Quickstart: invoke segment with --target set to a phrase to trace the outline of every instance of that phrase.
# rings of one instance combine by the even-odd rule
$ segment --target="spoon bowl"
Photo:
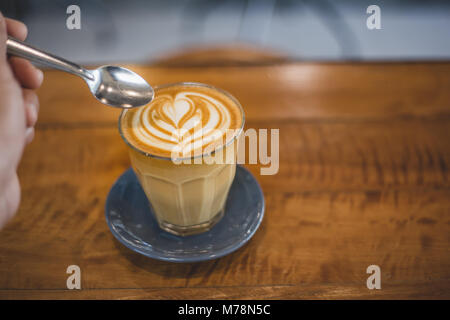
[[[124,108],[126,109],[147,104],[154,98],[154,90],[141,76],[125,68],[114,66],[103,66],[94,70],[86,70],[91,74],[93,79],[84,78],[94,96],[101,102],[110,106]]]

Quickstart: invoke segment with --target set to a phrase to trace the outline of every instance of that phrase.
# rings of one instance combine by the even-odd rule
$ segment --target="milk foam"
[[[175,148],[182,150],[183,154],[198,150],[203,150],[209,145],[218,141],[226,142],[225,137],[227,129],[240,129],[242,124],[242,118],[240,109],[232,99],[219,91],[207,87],[182,85],[178,87],[170,87],[157,90],[155,98],[149,105],[136,109],[126,111],[125,120],[122,124],[125,138],[132,144],[136,144],[136,147],[141,148],[148,152],[166,156],[171,154]]]

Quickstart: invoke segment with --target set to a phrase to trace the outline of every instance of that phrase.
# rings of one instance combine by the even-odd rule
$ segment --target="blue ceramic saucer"
[[[129,169],[122,174],[112,187],[106,201],[106,220],[113,235],[124,245],[130,249],[151,258],[174,262],[194,262],[219,258],[236,250],[245,244],[254,234],[258,228],[264,216],[264,198],[261,188],[250,172],[243,167],[237,165],[235,178],[230,190],[226,205],[224,217],[209,231],[199,234],[182,237],[171,234],[159,228],[151,207],[132,169]]]

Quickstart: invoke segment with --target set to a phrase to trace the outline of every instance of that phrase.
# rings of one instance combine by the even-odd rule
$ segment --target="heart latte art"
[[[238,134],[242,126],[243,118],[241,108],[233,98],[225,93],[213,88],[198,84],[183,84],[179,85],[164,87],[156,89],[154,100],[149,104],[141,108],[126,110],[121,119],[122,134],[128,142],[143,152],[159,156],[170,157],[175,150],[186,156],[203,153],[208,146],[215,145],[222,145],[228,142]]]

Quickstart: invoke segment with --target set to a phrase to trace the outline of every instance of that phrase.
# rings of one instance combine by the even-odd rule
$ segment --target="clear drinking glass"
[[[201,164],[196,164],[195,157],[183,158],[179,160],[190,160],[190,164],[183,163],[177,164],[169,157],[162,157],[144,152],[127,140],[122,131],[122,120],[127,110],[123,110],[119,118],[119,132],[129,148],[129,153],[132,166],[145,193],[152,207],[160,227],[164,230],[177,235],[189,235],[207,231],[223,217],[227,196],[235,175],[236,165],[237,142],[244,125],[244,113],[240,104],[235,98],[225,91],[204,84],[183,82],[179,83],[155,87],[155,96],[159,95],[157,90],[171,86],[202,86],[219,91],[229,97],[240,108],[242,119],[242,125],[233,137],[213,153],[201,155],[202,159]],[[232,159],[219,163],[207,160],[216,159],[224,159],[227,152],[232,154]]]

